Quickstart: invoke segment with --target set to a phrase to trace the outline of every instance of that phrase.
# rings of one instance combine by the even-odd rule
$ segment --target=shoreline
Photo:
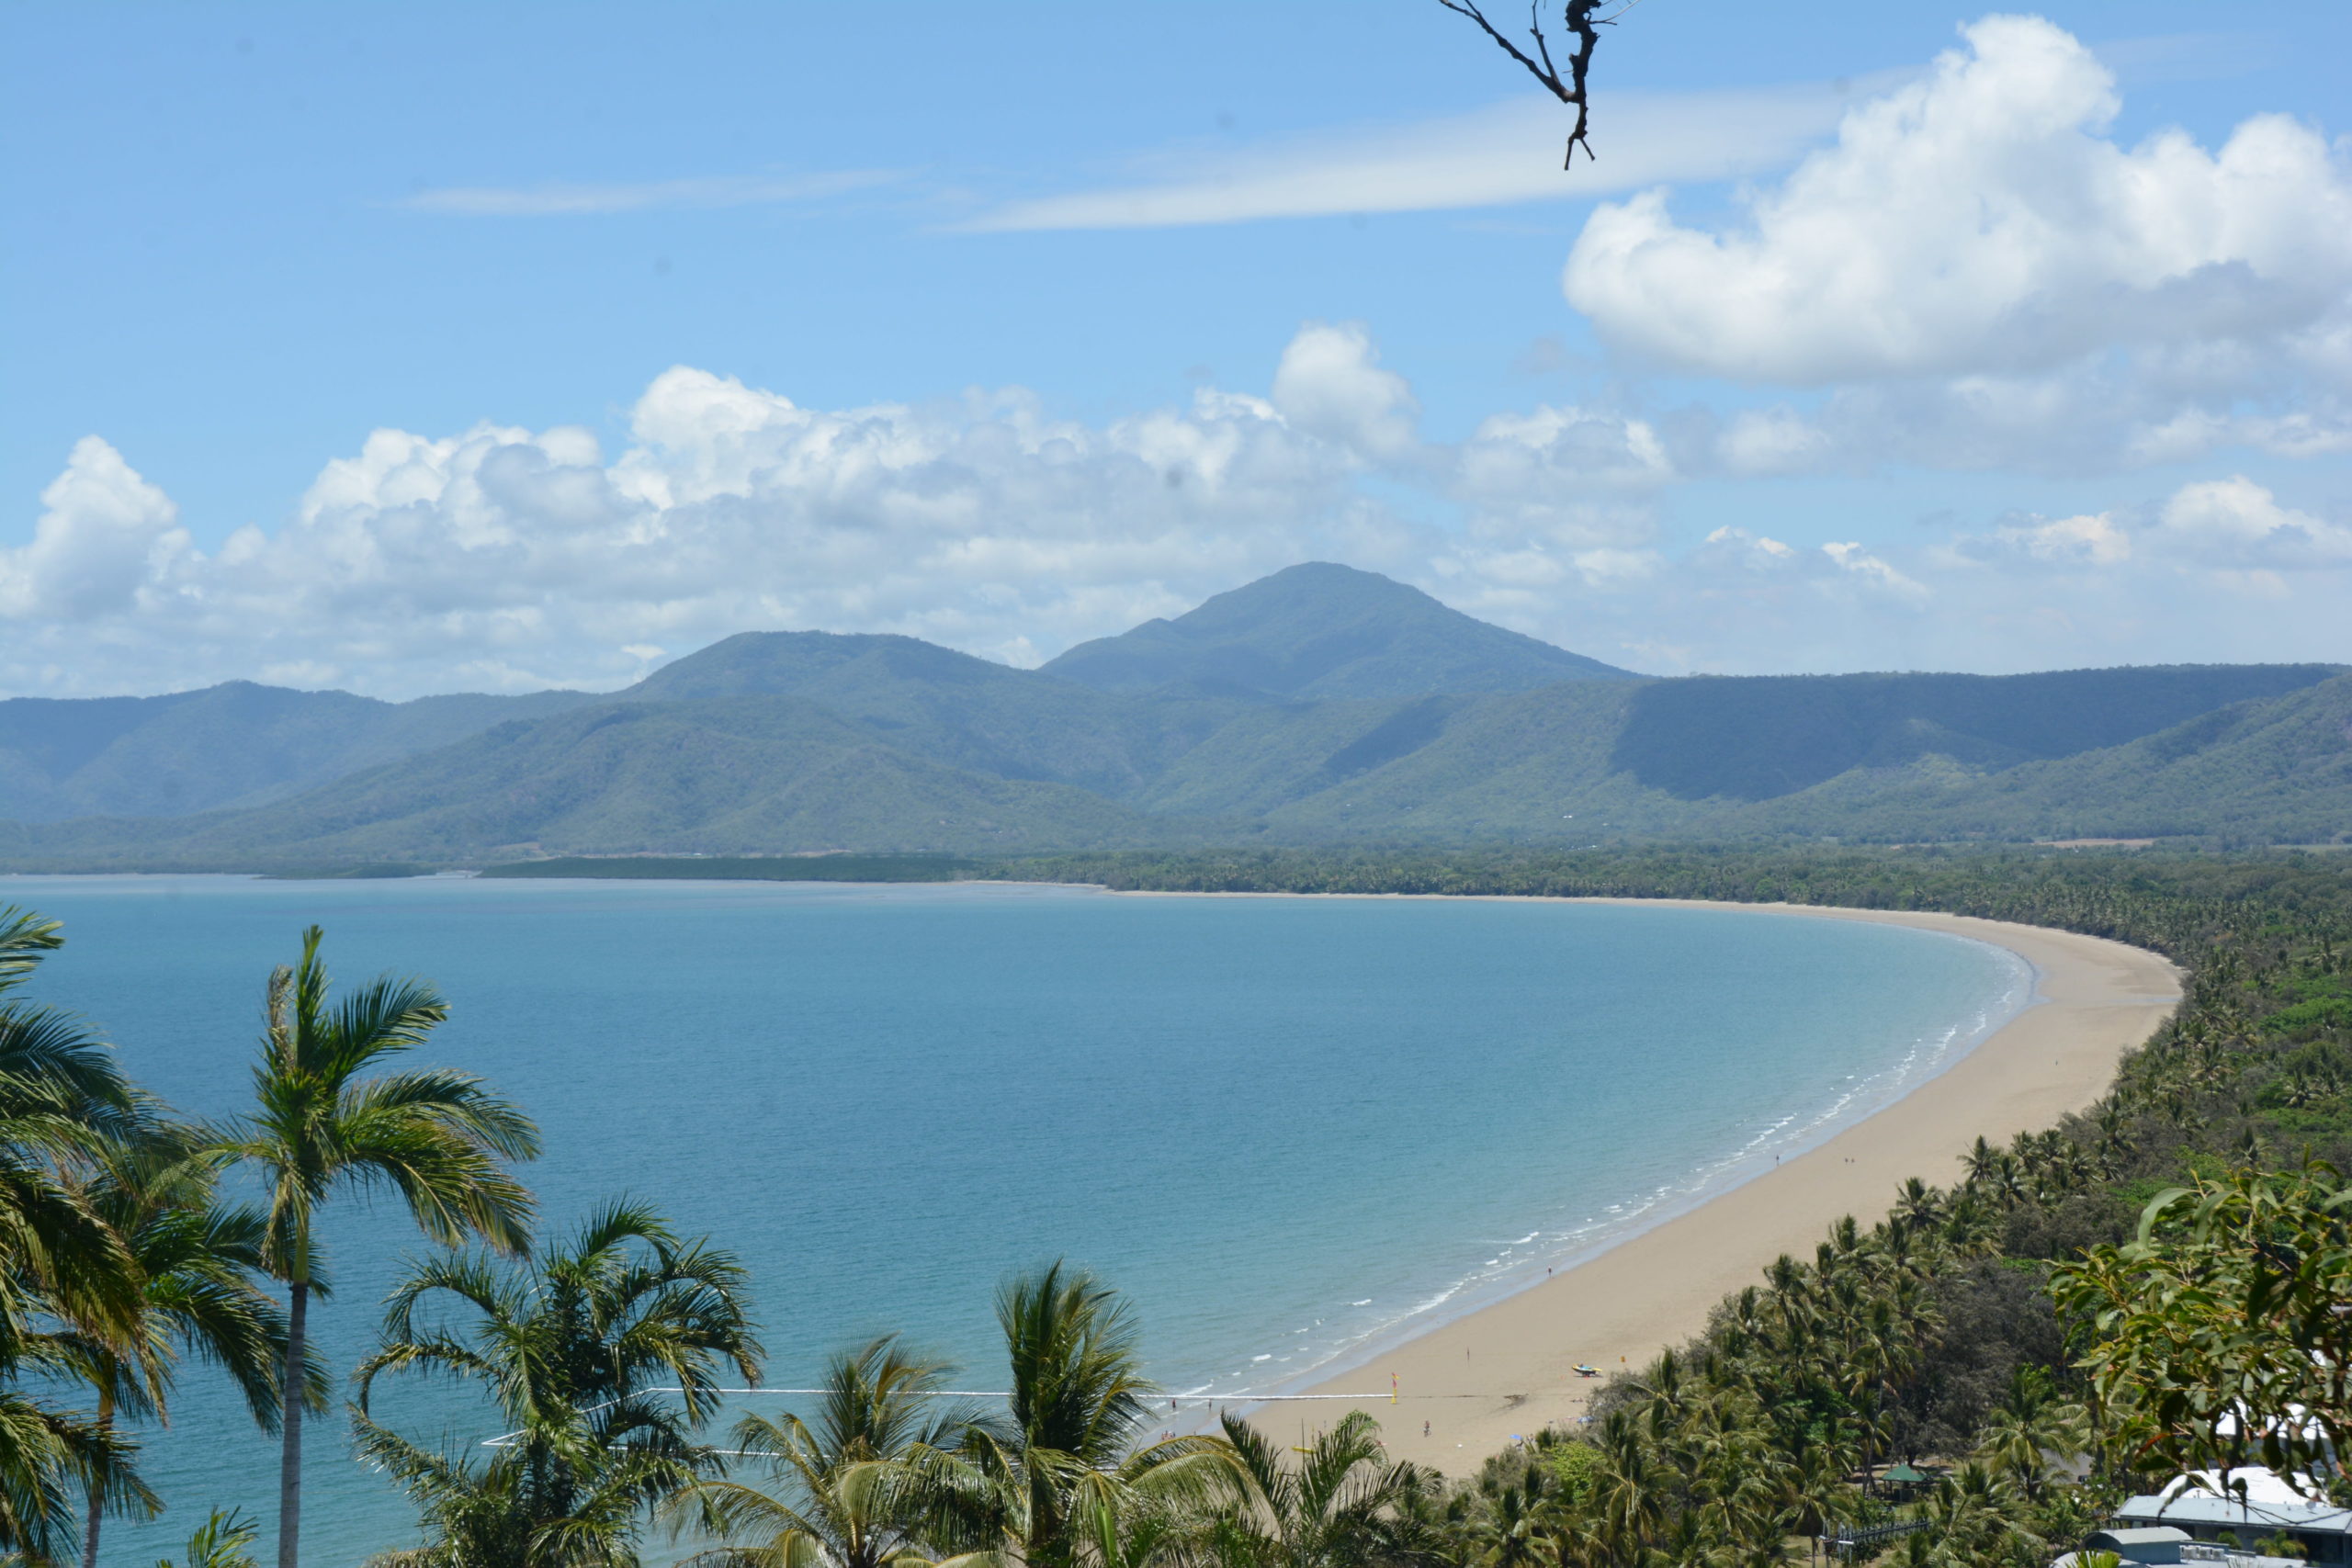
[[[1758,916],[1880,921],[1972,939],[2011,952],[2034,971],[2030,1000],[1989,1034],[1897,1099],[1804,1151],[1513,1293],[1316,1374],[1294,1393],[1316,1394],[1309,1425],[1325,1427],[1356,1408],[1379,1419],[1391,1455],[1464,1476],[1517,1435],[1575,1423],[1607,1378],[1699,1333],[1717,1302],[1750,1282],[1781,1253],[1808,1258],[1828,1226],[1845,1213],[1871,1224],[1889,1208],[1906,1177],[1949,1186],[1956,1161],[1979,1134],[2001,1143],[2018,1131],[2040,1131],[2107,1093],[2121,1055],[2143,1043],[2179,1002],[2178,971],[2161,955],[2102,939],[2014,923],[1941,914],[1679,899],[1604,898],[1563,900],[1512,895],[1508,899],[1742,911]],[[1460,897],[1477,896],[1151,892],[1125,897]],[[1401,1396],[1356,1402],[1329,1397],[1388,1385],[1393,1375]],[[1285,1403],[1257,1407],[1289,1429],[1300,1407]],[[1581,1360],[1602,1369],[1601,1378],[1579,1379],[1572,1370]]]

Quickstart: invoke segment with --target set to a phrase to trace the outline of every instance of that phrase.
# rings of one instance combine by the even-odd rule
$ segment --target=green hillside
[[[811,633],[741,633],[670,665],[620,695],[630,699],[673,700],[767,694],[797,696],[852,720],[900,750],[946,764],[1008,778],[1064,783],[1116,799],[1140,793],[1177,758],[1253,705],[1240,699],[1115,694],[991,662],[907,637]]]
[[[144,698],[62,699],[21,698],[0,702],[0,815],[29,822],[90,816],[174,816],[281,799],[343,774],[447,744],[509,719],[539,716],[597,700],[586,693],[549,692],[520,696],[453,694],[393,704],[338,692],[306,692],[234,682],[196,691]]]
[[[1107,690],[1048,671],[1018,671],[906,637],[759,632],[725,639],[610,697],[442,698],[401,705],[235,684],[169,698],[0,705],[0,781],[16,820],[0,825],[0,868],[476,864],[547,856],[1012,852],[1208,843],[1519,843],[1576,846],[1671,840],[1919,841],[2147,837],[2332,843],[2352,832],[2352,678],[2332,666],[2165,667],[2027,674],[1550,679],[1520,690],[1460,690],[1576,658],[1476,623],[1371,573],[1299,568],[1097,648],[1080,671],[1187,674],[1144,688]],[[1409,684],[1387,695],[1279,696],[1276,690]]]
[[[1438,694],[1521,691],[1566,680],[1637,680],[1628,672],[1462,615],[1419,591],[1374,573],[1319,561],[1295,566],[1210,600],[1174,620],[1153,620],[1118,636],[1078,645],[1043,667],[1050,674],[1109,691],[1144,691],[1174,686],[1300,699],[1375,699]]]
[[[1767,831],[1835,832],[1838,819],[1860,812],[1868,832],[1848,832],[1885,840],[1916,838],[2028,839],[2209,837],[2263,843],[2330,843],[2352,840],[2352,676],[2340,676],[2280,697],[2234,704],[2126,744],[1984,776],[1939,766],[1917,767],[1887,777],[1849,776],[1758,818],[1756,826]]]
[[[1795,792],[1856,769],[1892,769],[1934,756],[1992,770],[2124,743],[2245,699],[2279,695],[2329,678],[2335,667],[2312,665],[2120,668],[1993,677],[1960,674],[1862,674],[1840,676],[1699,677],[1650,683],[1636,694],[1611,755],[1612,765],[1679,798],[1767,799]]]
[[[12,861],[20,864],[309,865],[340,861],[456,863],[548,853],[786,853],[851,848],[901,852],[972,852],[1153,841],[1163,836],[1134,813],[1074,787],[974,774],[899,751],[846,721],[797,698],[761,697],[675,704],[610,703],[538,721],[514,721],[446,748],[341,780],[278,807],[179,819],[15,825]]]

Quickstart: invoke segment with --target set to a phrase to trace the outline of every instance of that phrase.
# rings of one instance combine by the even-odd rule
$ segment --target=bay
[[[266,976],[316,920],[339,980],[393,971],[432,976],[453,1007],[429,1058],[485,1076],[537,1118],[548,1153],[526,1170],[549,1232],[571,1226],[601,1199],[628,1192],[741,1254],[757,1279],[771,1385],[806,1383],[829,1348],[888,1329],[959,1359],[967,1387],[998,1387],[989,1297],[1007,1273],[1060,1256],[1097,1270],[1136,1301],[1152,1372],[1170,1390],[1260,1393],[1351,1364],[1378,1384],[1377,1349],[1694,1202],[1904,1092],[2026,1001],[2030,972],[2003,950],[1917,930],[1719,910],[1516,901],[1147,897],[1067,887],[480,881],[276,883],[228,877],[10,878],[0,897],[66,919],[68,948],[44,966],[32,995],[87,1013],[119,1043],[130,1072],[187,1115],[233,1114],[246,1091]],[[110,1527],[108,1560],[153,1561],[217,1506],[274,1523],[276,1449],[204,1368],[187,1369],[170,1432],[151,1434],[144,1468],[171,1507],[155,1525]],[[327,1418],[307,1446],[306,1556],[340,1564],[413,1539],[407,1505],[351,1460],[342,1421]],[[371,1348],[380,1298],[421,1244],[392,1204],[346,1204],[329,1225],[336,1292],[313,1319],[339,1371]],[[381,1407],[396,1426],[460,1450],[492,1434],[486,1411],[447,1389],[403,1388]]]

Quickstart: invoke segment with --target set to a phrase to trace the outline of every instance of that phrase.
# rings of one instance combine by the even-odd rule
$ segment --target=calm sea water
[[[256,1045],[265,976],[316,920],[340,979],[393,970],[432,976],[454,1009],[430,1055],[491,1078],[538,1119],[548,1151],[527,1173],[555,1229],[609,1194],[635,1193],[741,1254],[756,1272],[773,1384],[806,1383],[827,1349],[887,1328],[961,1359],[967,1386],[996,1387],[989,1295],[1006,1272],[1061,1255],[1095,1269],[1137,1300],[1152,1371],[1171,1390],[1260,1391],[1354,1363],[1376,1384],[1378,1347],[1494,1297],[1823,1136],[1937,1070],[2028,998],[2030,972],[1998,949],[1906,929],[1723,911],[1516,902],[1132,897],[1052,887],[536,882],[261,883],[238,878],[0,878],[0,897],[65,919],[69,946],[44,968],[36,993],[99,1021],[141,1081],[192,1115],[235,1111]],[[152,1561],[212,1506],[236,1505],[274,1524],[276,1450],[204,1369],[189,1368],[170,1432],[153,1437],[145,1468],[172,1506],[159,1526],[112,1527],[110,1560]],[[304,1546],[312,1562],[343,1564],[412,1538],[405,1503],[352,1461],[339,1419],[312,1433]],[[340,1370],[371,1346],[381,1296],[418,1242],[391,1207],[345,1204],[329,1228],[336,1293],[312,1319]],[[492,1433],[481,1411],[450,1393],[412,1390],[386,1406],[407,1430],[462,1447]]]

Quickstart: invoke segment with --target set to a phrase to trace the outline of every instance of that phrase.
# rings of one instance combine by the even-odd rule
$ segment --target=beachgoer
[[[1423,1433],[1425,1439],[1431,1436],[1431,1424],[1429,1420],[1425,1420]]]

